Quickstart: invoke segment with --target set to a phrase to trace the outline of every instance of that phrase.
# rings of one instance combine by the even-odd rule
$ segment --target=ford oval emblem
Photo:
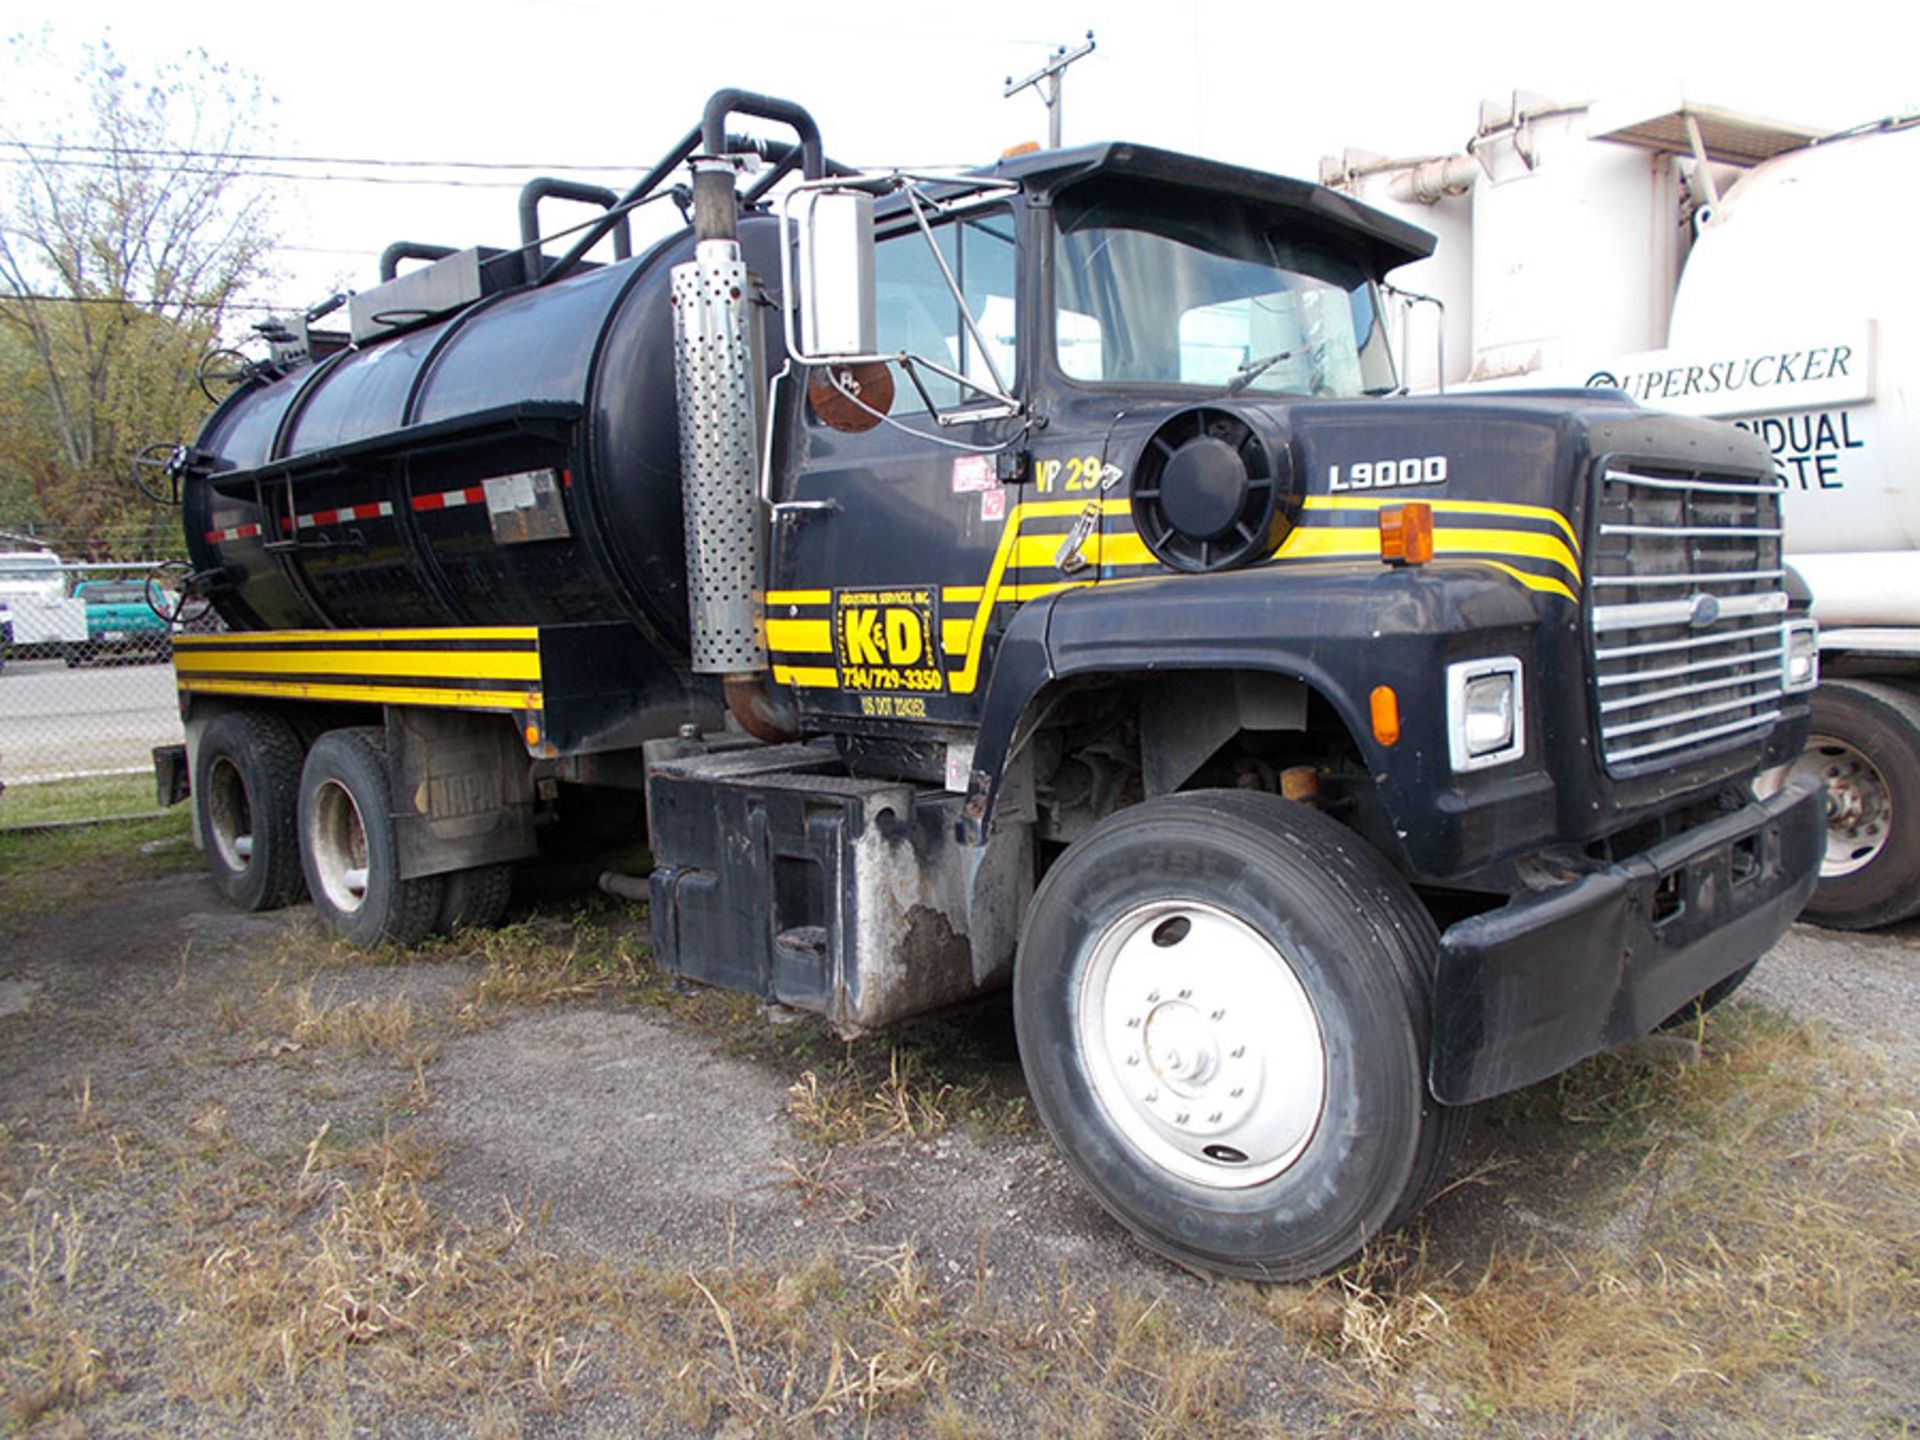
[[[1691,628],[1700,629],[1711,625],[1720,617],[1721,607],[1718,598],[1710,593],[1698,592],[1691,598],[1691,610],[1689,621]]]

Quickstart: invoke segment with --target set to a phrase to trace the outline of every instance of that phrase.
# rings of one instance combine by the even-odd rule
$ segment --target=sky
[[[792,99],[812,111],[833,158],[864,166],[979,164],[1022,140],[1045,140],[1046,112],[1032,91],[1004,99],[1001,86],[1094,30],[1098,48],[1067,74],[1063,111],[1065,143],[1125,138],[1313,178],[1319,158],[1350,146],[1399,155],[1457,150],[1473,132],[1479,102],[1525,91],[1559,100],[1674,96],[1830,129],[1920,108],[1920,78],[1893,4],[1695,4],[1690,0],[1500,6],[1433,3],[1204,5],[975,0],[965,6],[698,5],[665,9],[610,0],[471,0],[458,6],[334,0],[322,5],[169,6],[108,0],[12,0],[6,32],[46,37],[58,57],[104,36],[135,70],[198,50],[255,75],[275,102],[258,117],[255,149],[277,155],[531,163],[525,172],[294,167],[310,174],[403,176],[435,183],[265,180],[280,235],[279,274],[260,299],[291,306],[375,282],[377,254],[394,239],[454,245],[515,243],[515,190],[530,174],[568,174],[621,190],[696,122],[706,95],[728,85]],[[46,106],[11,87],[0,95],[0,133],[36,139],[57,122]]]

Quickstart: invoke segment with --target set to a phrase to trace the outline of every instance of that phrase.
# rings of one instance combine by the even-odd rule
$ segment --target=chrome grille
[[[1630,773],[1673,763],[1695,749],[1769,725],[1779,718],[1783,676],[1782,620],[1786,611],[1778,488],[1771,479],[1614,463],[1601,466],[1588,556],[1589,627],[1601,753],[1609,772]]]

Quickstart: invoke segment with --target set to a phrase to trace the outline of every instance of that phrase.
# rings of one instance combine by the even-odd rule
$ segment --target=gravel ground
[[[1800,1018],[1826,1022],[1844,1035],[1884,1056],[1898,1073],[1913,1079],[1920,1073],[1920,939],[1920,920],[1874,932],[1853,934],[1797,924],[1756,969],[1740,993],[1749,1000]]]
[[[232,914],[197,873],[111,888],[102,898],[0,928],[0,1090],[7,1152],[0,1209],[13,1223],[0,1292],[51,1307],[51,1323],[0,1320],[0,1351],[57,1345],[58,1332],[97,1335],[110,1383],[46,1417],[52,1433],[256,1434],[261,1427],[390,1435],[704,1433],[735,1440],[758,1433],[924,1434],[929,1412],[912,1410],[765,1428],[736,1412],[663,1422],[634,1377],[607,1377],[569,1406],[446,1414],[351,1388],[335,1412],[262,1412],[221,1391],[177,1337],[203,1301],[183,1299],[180,1254],[208,1267],[267,1242],[243,1185],[307,1175],[322,1135],[364,1145],[403,1126],[438,1156],[424,1195],[435,1214],[472,1227],[531,1212],[550,1251],[683,1275],[794,1274],[825,1253],[849,1277],[865,1276],[910,1245],[941,1316],[962,1316],[981,1294],[996,1296],[996,1327],[963,1345],[1030,1357],[1018,1383],[980,1385],[954,1435],[1035,1433],[1035,1413],[1088,1433],[1197,1433],[1229,1427],[1213,1410],[1091,1413],[1083,1426],[1032,1406],[1122,1338],[1100,1328],[1112,1313],[1177,1316],[1177,1334],[1233,1373],[1235,1431],[1343,1433],[1359,1394],[1389,1418],[1385,1429],[1430,1434],[1526,1433],[1425,1393],[1380,1400],[1380,1375],[1335,1365],[1359,1309],[1335,1307],[1324,1345],[1284,1340],[1260,1304],[1181,1272],[1141,1250],[1082,1192],[1034,1125],[892,1137],[824,1152],[795,1126],[789,1091],[804,1068],[828,1069],[842,1052],[807,1026],[748,1025],[732,1039],[612,989],[588,999],[472,1019],[476,961],[455,956],[376,965],[327,957],[307,938],[298,967],[278,957],[314,924],[303,909],[264,917]],[[1637,1243],[1660,1188],[1597,1220],[1581,1203],[1596,1183],[1572,1130],[1535,1131],[1523,1106],[1483,1129],[1462,1163],[1499,1178],[1469,1182],[1434,1205],[1427,1228],[1467,1273],[1541,1244]],[[1797,927],[1757,969],[1740,999],[1823,1023],[1884,1057],[1897,1084],[1920,1074],[1920,924],[1862,937]],[[321,1006],[409,1004],[419,1019],[405,1056],[288,1040],[297,997]],[[989,1004],[940,1024],[954,1082],[1020,1089],[1007,1009]],[[1920,1334],[1881,1333],[1872,1354],[1833,1361],[1896,1396],[1870,1414],[1920,1422]],[[66,1278],[65,1309],[48,1298],[45,1255],[63,1215],[85,1218],[90,1279]],[[1676,1424],[1666,1408],[1657,1422],[1604,1422],[1595,1433],[1726,1434],[1708,1411]],[[1158,1397],[1200,1352],[1179,1351],[1151,1379]],[[86,1153],[95,1156],[98,1188],[67,1189]],[[700,1363],[730,1374],[715,1330]],[[1071,1350],[1075,1325],[1106,1339]],[[13,1394],[14,1424],[41,1418]]]

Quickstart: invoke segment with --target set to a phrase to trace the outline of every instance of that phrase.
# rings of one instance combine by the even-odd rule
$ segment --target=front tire
[[[1264,1280],[1295,1279],[1333,1268],[1411,1216],[1444,1173],[1464,1132],[1465,1112],[1434,1103],[1426,1087],[1428,997],[1438,939],[1433,924],[1401,879],[1355,835],[1321,815],[1262,792],[1213,792],[1154,799],[1104,821],[1065,853],[1036,892],[1021,942],[1014,983],[1016,1030],[1035,1105],[1062,1153],[1104,1206],[1149,1246],[1194,1269]]]
[[[407,947],[431,932],[443,902],[444,882],[439,875],[405,881],[401,876],[382,731],[368,727],[331,730],[316,739],[301,775],[298,811],[301,863],[315,908],[332,933],[358,948],[371,949],[385,942]]]
[[[198,830],[214,880],[231,903],[250,911],[264,911],[294,903],[303,892],[296,818],[303,749],[291,726],[279,716],[266,712],[230,711],[213,718],[196,747],[192,788]]]

